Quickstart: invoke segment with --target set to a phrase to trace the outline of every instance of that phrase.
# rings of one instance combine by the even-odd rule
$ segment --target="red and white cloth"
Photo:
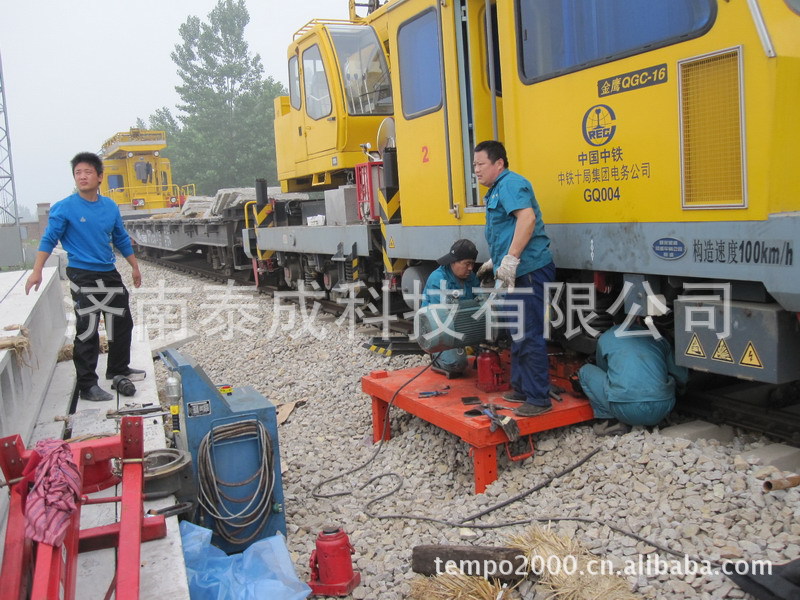
[[[51,439],[38,442],[34,450],[40,457],[35,472],[34,484],[28,495],[25,512],[26,520],[25,535],[35,541],[57,546],[63,542],[70,518],[76,509],[82,490],[81,474],[73,461],[69,444],[63,441]]]

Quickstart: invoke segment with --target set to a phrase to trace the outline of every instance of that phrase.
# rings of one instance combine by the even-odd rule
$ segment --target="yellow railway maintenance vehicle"
[[[170,160],[160,155],[167,146],[165,131],[146,130],[131,128],[130,131],[117,133],[103,144],[100,154],[104,165],[104,177],[101,187],[101,193],[113,199],[119,206],[124,217],[136,216],[140,217],[157,212],[180,207],[188,196],[194,194],[194,185],[180,186],[173,184]]]
[[[550,315],[563,317],[559,334],[576,350],[591,351],[593,336],[608,326],[607,308],[621,306],[629,314],[650,314],[673,327],[678,363],[703,371],[780,385],[800,379],[800,267],[800,171],[795,164],[800,154],[800,0],[454,0],[390,0],[360,19],[352,9],[349,21],[313,20],[298,31],[288,47],[289,96],[276,100],[275,129],[282,191],[325,191],[325,202],[284,204],[279,198],[251,207],[253,257],[283,266],[288,281],[318,279],[335,292],[339,283],[357,281],[378,285],[386,277],[394,288],[410,289],[413,280],[423,280],[456,238],[474,239],[485,258],[483,193],[471,172],[472,149],[479,140],[499,139],[507,146],[511,168],[531,179],[550,236],[560,283]]]

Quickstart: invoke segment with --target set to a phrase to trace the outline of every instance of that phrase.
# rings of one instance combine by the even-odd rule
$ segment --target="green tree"
[[[166,107],[157,110],[150,118],[150,127],[167,131],[169,148],[167,154],[172,162],[174,180],[180,184],[195,182],[199,193],[211,195],[223,187],[251,187],[257,177],[266,177],[272,185],[277,183],[273,122],[274,114],[273,99],[288,92],[271,77],[265,77],[260,55],[251,55],[243,34],[250,17],[243,0],[220,0],[204,22],[192,15],[178,28],[181,40],[171,55],[182,82],[176,89],[181,99],[176,116]]]

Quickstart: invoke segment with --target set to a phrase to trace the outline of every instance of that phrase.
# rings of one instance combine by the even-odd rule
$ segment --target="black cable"
[[[338,475],[327,479],[316,485],[312,491],[312,497],[317,498],[330,498],[348,495],[352,494],[352,490],[323,494],[318,491],[322,486],[356,472],[368,466],[377,456],[380,452],[383,446],[383,442],[389,425],[389,416],[390,410],[395,401],[397,396],[401,390],[411,383],[431,367],[433,363],[433,361],[422,369],[398,388],[394,393],[387,406],[381,436],[373,453],[364,463]],[[442,353],[437,353],[436,358],[437,356]]]
[[[578,461],[551,477],[514,497],[490,507],[480,512],[455,522],[437,518],[417,515],[395,514],[378,515],[371,511],[370,507],[377,502],[401,490],[403,478],[393,472],[376,475],[364,484],[362,488],[383,477],[390,476],[398,478],[399,482],[395,488],[369,501],[364,508],[365,515],[371,518],[382,519],[396,519],[424,521],[451,527],[469,527],[475,529],[488,530],[530,524],[536,522],[548,522],[571,521],[604,526],[615,532],[652,546],[666,553],[681,558],[688,555],[671,549],[659,543],[601,520],[578,517],[536,517],[514,521],[490,524],[469,523],[469,521],[479,518],[519,500],[545,487],[557,479],[569,473],[586,462],[602,449],[596,448]],[[695,556],[689,558],[695,562],[702,562],[707,560],[710,565],[719,568],[722,564],[709,560]]]
[[[375,476],[363,485],[362,489],[379,478],[387,476],[393,476],[400,479],[400,483],[395,489],[368,502],[364,510],[365,514],[370,517],[380,519],[412,519],[433,522],[454,527],[462,527],[467,526],[482,529],[498,528],[505,525],[492,525],[468,524],[468,521],[484,516],[547,486],[555,480],[569,473],[583,464],[600,451],[599,447],[583,457],[578,462],[574,463],[560,472],[550,477],[543,482],[534,486],[528,490],[506,501],[501,502],[478,513],[467,517],[457,522],[449,521],[432,517],[408,515],[376,515],[369,510],[370,506],[378,501],[391,495],[402,487],[402,479],[398,474],[391,472]]]
[[[473,515],[464,518],[460,523],[464,523],[479,518],[519,500],[545,487],[555,480],[567,474],[582,465],[599,452],[602,448],[598,447],[586,455],[576,463],[575,463],[543,482],[515,496]]]

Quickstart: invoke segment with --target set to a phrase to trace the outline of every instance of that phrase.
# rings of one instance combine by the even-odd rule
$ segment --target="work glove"
[[[493,270],[493,263],[491,259],[490,259],[485,262],[481,266],[476,273],[476,276],[480,279],[485,275]]]
[[[499,280],[511,291],[513,291],[515,284],[517,268],[520,262],[519,259],[507,253],[503,258],[495,276]]]

